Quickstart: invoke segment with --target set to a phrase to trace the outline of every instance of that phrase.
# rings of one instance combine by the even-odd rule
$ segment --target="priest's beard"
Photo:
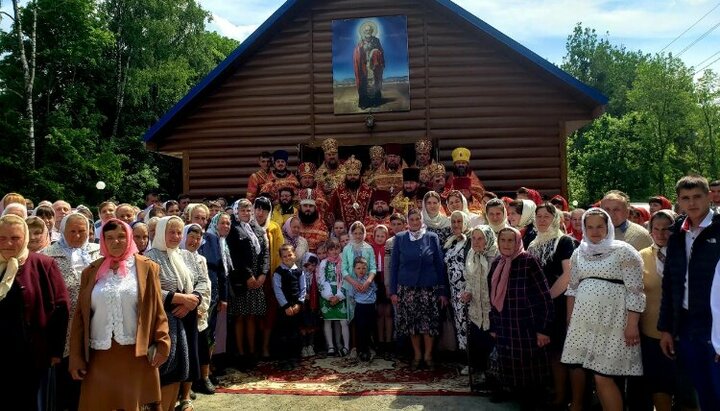
[[[356,190],[360,188],[361,183],[359,179],[357,180],[347,180],[346,178],[345,185],[348,190]]]
[[[315,223],[318,219],[319,217],[319,212],[316,210],[310,213],[302,212],[298,213],[298,217],[303,225],[311,225]]]
[[[417,189],[412,191],[403,190],[403,196],[410,198],[414,198],[417,194]]]
[[[287,169],[283,169],[285,170],[275,170],[274,173],[275,176],[280,178],[284,178],[288,176],[289,173]]]
[[[372,215],[374,217],[379,220],[386,218],[389,213],[389,210],[385,209],[383,209],[378,212],[377,210],[373,210]]]
[[[281,214],[289,214],[293,213],[293,204],[292,200],[285,202],[281,200],[279,204],[281,209]]]

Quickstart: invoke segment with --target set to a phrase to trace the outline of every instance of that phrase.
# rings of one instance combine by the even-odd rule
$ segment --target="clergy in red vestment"
[[[300,236],[306,239],[308,243],[309,252],[315,253],[319,245],[323,244],[329,239],[328,229],[318,211],[315,198],[313,196],[313,190],[308,188],[299,190],[298,196],[300,207],[298,217],[301,223]]]
[[[329,201],[330,207],[326,221],[327,225],[339,219],[345,222],[346,227],[350,227],[353,222],[358,221],[363,222],[367,212],[372,194],[372,189],[361,181],[360,176],[362,163],[353,156],[345,162],[345,181],[333,193]]]

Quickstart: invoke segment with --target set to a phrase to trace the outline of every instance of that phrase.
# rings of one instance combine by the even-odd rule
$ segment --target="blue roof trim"
[[[303,0],[288,0],[277,10],[255,31],[244,41],[222,62],[185,95],[182,99],[159,119],[143,136],[144,142],[150,142],[182,111],[203,92],[216,81],[246,53],[284,17],[287,12]],[[599,105],[604,105],[608,104],[608,98],[596,89],[585,84],[493,27],[476,16],[449,0],[434,0],[474,26],[483,31],[568,85],[588,97]]]
[[[302,0],[288,0],[277,10],[224,60],[195,86],[177,103],[167,112],[147,131],[143,137],[144,142],[148,142],[154,139],[157,134],[170,123],[177,114],[181,111],[209,86],[213,83],[244,54],[284,16],[289,9],[290,9]]]
[[[434,0],[438,3],[444,6],[470,23],[480,29],[542,68],[562,81],[586,95],[600,105],[606,105],[608,102],[608,98],[596,89],[582,82],[558,67],[493,27],[476,16],[449,0]]]

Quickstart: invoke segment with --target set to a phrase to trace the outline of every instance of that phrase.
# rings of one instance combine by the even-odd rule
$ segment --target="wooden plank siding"
[[[290,152],[291,169],[295,168],[301,143],[316,146],[325,138],[334,137],[342,144],[382,144],[388,141],[410,143],[426,136],[437,141],[440,162],[451,164],[451,151],[460,145],[472,151],[471,166],[490,190],[509,191],[523,184],[549,194],[566,193],[565,138],[569,128],[564,123],[591,121],[594,107],[582,103],[556,80],[492,38],[437,4],[421,0],[401,0],[390,2],[382,0],[319,0],[310,2],[284,25],[215,90],[208,95],[157,144],[158,152],[183,152],[189,194],[194,198],[244,195],[248,176],[256,170],[258,152],[285,149]],[[374,113],[376,126],[369,131],[364,124],[366,115],[333,115],[331,20],[382,15],[406,15],[408,22],[411,110],[407,112]]]

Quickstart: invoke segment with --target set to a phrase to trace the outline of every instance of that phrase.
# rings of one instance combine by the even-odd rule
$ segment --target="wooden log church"
[[[451,150],[462,145],[472,151],[470,165],[490,191],[513,191],[522,185],[540,190],[545,194],[567,193],[566,137],[603,113],[608,98],[576,79],[449,0],[289,0],[226,59],[155,124],[144,136],[147,148],[183,159],[183,190],[194,198],[244,195],[249,175],[256,170],[259,152],[284,149],[290,152],[290,169],[294,171],[300,160],[321,162],[320,143],[329,136],[339,140],[341,159],[355,153],[367,167],[368,147],[392,142],[403,144],[408,165],[414,160],[413,142],[423,137],[433,141],[435,157],[447,166],[451,164]]]

